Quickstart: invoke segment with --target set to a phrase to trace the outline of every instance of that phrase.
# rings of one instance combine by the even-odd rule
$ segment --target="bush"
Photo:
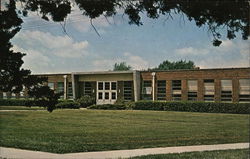
[[[164,110],[163,107],[164,106],[166,102],[156,101],[140,101],[136,102],[133,102],[135,103],[130,105],[132,105],[132,109],[137,110]]]
[[[33,106],[39,106],[34,100],[30,99],[0,99],[0,106],[30,106],[28,107]]]
[[[129,105],[132,105],[132,109],[139,110],[156,110],[175,111],[194,112],[198,112],[217,113],[225,113],[244,114],[249,114],[250,112],[250,108],[249,103],[226,103],[206,102],[185,102],[179,101],[181,102],[161,101],[139,101]]]
[[[79,103],[72,101],[68,101],[64,102],[61,102],[57,104],[56,105],[57,110],[58,108],[61,109],[66,109],[64,108],[73,109],[79,109],[80,108]]]
[[[76,100],[76,103],[77,101],[80,105],[80,107],[84,107],[85,108],[94,104],[95,104],[95,98],[92,97],[88,95],[86,95]]]
[[[90,109],[96,109],[111,110],[125,110],[126,108],[126,106],[122,104],[105,104],[101,105],[93,105],[87,108]]]

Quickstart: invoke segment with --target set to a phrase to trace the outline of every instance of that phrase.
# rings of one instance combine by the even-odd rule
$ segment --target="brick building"
[[[184,70],[158,71],[115,71],[93,72],[76,72],[61,74],[37,74],[40,76],[44,76],[48,77],[48,83],[46,83],[49,87],[57,92],[64,92],[63,99],[71,99],[78,98],[84,95],[89,95],[95,97],[97,104],[104,104],[113,103],[118,99],[123,99],[128,101],[147,100],[158,100],[177,101],[181,100],[186,101],[236,102],[250,102],[250,68],[223,68],[219,69],[206,69]],[[15,95],[7,93],[0,93],[0,97],[5,98],[11,97],[22,98],[26,96],[24,91]]]

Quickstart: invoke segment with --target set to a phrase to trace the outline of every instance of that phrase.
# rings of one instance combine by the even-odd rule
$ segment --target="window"
[[[145,100],[152,100],[152,81],[143,81],[142,84],[142,99]]]
[[[109,99],[109,92],[105,92],[105,99]]]
[[[181,80],[173,80],[172,83],[172,99],[173,101],[177,101],[181,100]]]
[[[110,90],[110,82],[105,82],[105,90]]]
[[[221,101],[226,102],[231,102],[232,100],[232,80],[221,80]]]
[[[240,79],[239,82],[239,102],[250,102],[250,79]]]
[[[98,90],[103,90],[103,82],[98,82]]]
[[[131,81],[124,81],[123,85],[124,87],[123,91],[124,99],[125,100],[132,100],[132,90],[133,92],[132,88],[134,88],[132,86],[133,82]]]
[[[57,86],[56,92],[59,93],[64,92],[64,83],[63,82],[59,82],[58,81]]]
[[[111,82],[111,90],[116,90],[116,82]]]
[[[92,89],[91,82],[84,82],[84,95],[88,95],[91,96],[92,94]]]
[[[68,98],[73,98],[73,91],[72,86],[72,82],[69,82],[68,85],[68,93],[67,91],[68,95],[67,93]]]
[[[112,92],[112,97],[111,95],[113,101],[114,100],[116,99],[116,92]]]
[[[198,85],[197,80],[189,80],[187,81],[188,89],[188,100],[191,101],[196,101],[197,99]]]
[[[157,100],[166,100],[166,81],[164,80],[161,80],[157,81]]]
[[[49,82],[48,85],[49,88],[53,90],[54,90],[54,83],[53,82]]]
[[[101,99],[99,100],[103,99],[103,94],[104,93],[100,92],[98,94],[98,99]]]
[[[215,94],[214,80],[212,79],[208,79],[204,80],[204,101],[214,101],[214,92]]]

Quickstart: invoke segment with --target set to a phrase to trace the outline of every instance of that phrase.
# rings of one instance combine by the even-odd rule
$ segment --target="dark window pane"
[[[109,99],[109,93],[107,92],[105,92],[105,99]]]
[[[111,84],[111,88],[112,90],[116,90],[116,82],[112,82]]]
[[[112,92],[112,99],[116,99],[116,93],[114,92]]]
[[[98,90],[103,90],[103,82],[98,82]]]
[[[98,94],[98,99],[103,99],[103,94],[104,93],[100,92]]]
[[[105,90],[110,90],[110,82],[105,82]]]

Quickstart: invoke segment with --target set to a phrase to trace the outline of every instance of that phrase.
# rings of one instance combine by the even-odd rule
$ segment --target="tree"
[[[92,23],[92,19],[102,16],[108,17],[113,16],[119,11],[127,15],[129,19],[128,23],[138,25],[138,26],[143,25],[141,18],[142,13],[146,13],[148,18],[156,19],[162,16],[166,16],[166,19],[173,18],[172,14],[179,14],[183,18],[185,14],[189,21],[195,21],[197,27],[207,26],[208,30],[213,35],[213,46],[220,46],[222,34],[226,31],[226,37],[229,39],[234,39],[237,32],[241,32],[244,40],[248,39],[249,33],[249,2],[246,0],[230,0],[232,1],[217,0],[213,1],[209,0],[198,0],[194,1],[186,0],[179,0],[175,1],[165,0],[130,0],[126,1],[114,0],[74,0],[69,0],[15,0],[17,1],[21,1],[24,7],[21,12],[27,13],[27,11],[35,11],[40,14],[42,19],[48,20],[50,19],[56,22],[63,21],[71,11],[72,4],[76,4],[82,12],[82,14],[90,18],[90,22],[93,27],[97,31]]]
[[[122,62],[120,63],[115,63],[115,65],[113,67],[113,71],[125,71],[130,70],[133,68],[131,66],[126,64],[126,62]]]
[[[171,62],[167,60],[163,61],[161,64],[160,63],[158,67],[151,69],[152,70],[169,70],[184,69],[195,69],[197,68],[194,63],[193,61],[188,61],[184,60],[184,61],[182,60],[174,62]]]
[[[63,93],[64,92],[56,93],[55,94],[54,90],[51,90],[48,86],[36,85],[30,89],[28,93],[29,93],[30,97],[36,98],[35,99],[36,103],[40,106],[46,107],[48,111],[51,112],[57,107],[55,106],[58,102],[58,100]]]

